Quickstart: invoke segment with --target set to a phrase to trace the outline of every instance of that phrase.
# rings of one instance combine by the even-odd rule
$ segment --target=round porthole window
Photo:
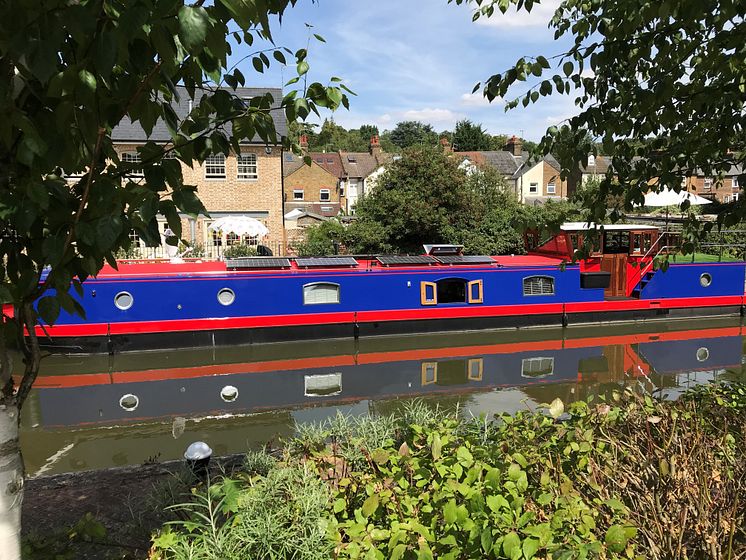
[[[238,397],[238,390],[235,386],[228,385],[221,388],[220,395],[221,399],[225,402],[234,402]]]
[[[702,273],[700,277],[700,283],[702,287],[708,287],[710,286],[712,282],[712,278],[710,274],[708,273]]]
[[[128,412],[132,412],[138,407],[139,403],[139,399],[136,395],[132,394],[125,394],[120,398],[119,403],[120,407],[124,410]]]
[[[134,300],[133,296],[129,292],[123,291],[116,294],[114,301],[116,307],[121,310],[127,310],[133,306]]]
[[[696,354],[696,358],[698,362],[702,362],[706,361],[709,357],[710,356],[709,349],[705,347],[701,347],[697,350]]]
[[[234,303],[235,299],[235,294],[232,289],[227,288],[223,288],[217,292],[217,298],[219,303],[225,306],[228,306]]]

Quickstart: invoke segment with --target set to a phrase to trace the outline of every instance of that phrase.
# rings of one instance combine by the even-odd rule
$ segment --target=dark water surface
[[[738,319],[713,319],[696,321],[452,334],[294,343],[97,356],[50,356],[43,361],[41,374],[23,410],[21,442],[28,473],[32,476],[180,458],[188,444],[196,440],[206,441],[217,454],[236,453],[291,434],[296,423],[320,421],[341,411],[349,414],[392,413],[408,399],[419,397],[429,403],[458,408],[463,415],[512,412],[560,398],[567,402],[627,386],[673,399],[689,387],[716,379],[746,379],[745,329]]]

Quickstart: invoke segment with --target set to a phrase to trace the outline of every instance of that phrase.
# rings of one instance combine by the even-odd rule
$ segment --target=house
[[[385,164],[392,160],[392,156],[382,151],[378,136],[371,136],[368,152],[339,152],[343,173],[340,177],[340,190],[344,203],[342,209],[345,214],[354,214],[357,202],[369,192],[375,185],[377,180],[383,172]]]
[[[217,256],[223,247],[244,242],[251,244],[263,243],[276,253],[284,253],[283,197],[282,178],[282,150],[280,145],[268,145],[257,136],[250,140],[242,143],[240,153],[231,153],[227,156],[221,153],[209,156],[202,164],[195,163],[193,168],[182,164],[184,183],[196,186],[198,195],[210,216],[197,219],[182,215],[182,237],[191,243],[204,246],[206,256]],[[164,122],[158,121],[149,136],[140,125],[126,119],[111,132],[114,146],[122,162],[135,163],[141,160],[137,149],[148,141],[165,144],[170,143],[171,136]],[[215,219],[229,215],[246,215],[257,219],[265,224],[270,232],[263,240],[252,239],[239,239],[236,235],[214,232],[208,228]],[[232,93],[246,100],[269,93],[274,100],[273,107],[279,107],[282,99],[282,90],[278,88],[238,88]],[[173,108],[180,121],[187,117],[201,97],[199,90],[193,103],[183,88],[177,88],[182,90],[179,101],[174,104]],[[287,135],[287,125],[283,110],[271,111],[278,138]],[[163,231],[167,226],[164,218],[159,224]],[[131,238],[137,243],[141,243],[134,231]],[[135,180],[139,178],[136,171],[130,178]]]
[[[318,225],[331,218],[324,216],[311,211],[297,208],[285,213],[285,219],[286,235],[288,254],[295,254],[298,245],[306,241],[307,235],[305,230],[309,227]]]
[[[567,181],[560,179],[561,166],[553,156],[547,155],[537,161],[530,158],[530,153],[522,149],[522,139],[512,136],[507,142],[504,150],[488,151],[454,152],[455,155],[463,158],[460,167],[468,172],[481,166],[489,166],[498,171],[506,180],[520,202],[528,204],[540,204],[548,200],[568,198],[568,188]]]
[[[306,156],[311,157],[311,164],[307,165],[301,156],[288,152],[283,155],[283,184],[286,214],[294,210],[303,210],[326,217],[337,216],[342,208],[343,192],[340,186],[340,176],[343,172],[340,155],[336,153],[319,153],[307,152]],[[301,138],[301,147],[307,147],[307,140],[305,136]]]
[[[734,165],[721,177],[706,176],[700,169],[690,176],[682,178],[681,186],[688,191],[709,199],[723,203],[728,203],[739,199],[743,194],[744,185],[739,182],[739,176],[743,177],[746,172],[743,166],[738,166]]]

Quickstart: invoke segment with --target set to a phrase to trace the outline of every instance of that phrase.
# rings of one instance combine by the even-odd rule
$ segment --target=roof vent
[[[347,158],[348,162],[352,163],[356,163],[356,156],[354,155],[348,155]]]
[[[437,244],[427,244],[423,246],[425,254],[434,256],[441,255],[461,255],[463,250],[463,245]]]

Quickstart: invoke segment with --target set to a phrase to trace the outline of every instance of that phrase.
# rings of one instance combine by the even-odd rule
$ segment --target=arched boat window
[[[437,303],[467,303],[467,281],[459,278],[445,278],[437,281]]]
[[[327,283],[321,282],[317,283],[307,284],[303,286],[303,295],[304,305],[327,304],[336,304],[340,303],[340,285],[333,283]]]
[[[554,278],[550,276],[531,276],[523,279],[523,296],[550,295],[555,295],[555,289]]]

